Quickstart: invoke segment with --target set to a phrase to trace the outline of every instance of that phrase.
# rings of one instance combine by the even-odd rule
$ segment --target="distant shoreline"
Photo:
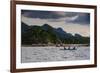
[[[67,47],[71,46],[69,47],[75,47],[73,46],[78,47],[85,46],[89,46],[89,44],[61,44],[63,45],[59,44],[34,44],[30,45],[20,45],[23,47],[45,47],[50,46],[61,47],[65,47],[63,46]]]

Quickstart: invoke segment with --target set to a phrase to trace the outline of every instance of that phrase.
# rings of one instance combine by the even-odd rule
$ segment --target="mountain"
[[[28,25],[22,22],[21,23],[21,32],[23,33],[27,32],[27,31],[29,27]]]
[[[42,26],[41,27],[45,30],[52,30],[54,28],[50,26],[51,25],[45,24]]]
[[[57,29],[50,26],[51,25],[45,24],[41,27],[45,30],[50,30],[54,33],[55,33],[58,38],[67,38],[72,37],[72,34],[68,33],[67,33],[61,28],[57,28]]]
[[[68,38],[72,37],[72,34],[65,32],[62,28],[58,28],[56,29],[55,30],[55,34],[61,38]]]
[[[40,44],[38,43],[44,44],[42,43],[47,44],[53,43],[54,44],[61,43],[70,44],[74,43],[72,44],[77,43],[89,43],[89,38],[88,37],[84,37],[79,34],[75,34],[74,36],[70,33],[65,32],[62,28],[54,28],[51,26],[47,24],[45,24],[41,26],[35,26],[37,25],[33,26],[29,26],[26,24],[22,22],[21,27],[22,37],[21,35],[22,39],[22,44]]]

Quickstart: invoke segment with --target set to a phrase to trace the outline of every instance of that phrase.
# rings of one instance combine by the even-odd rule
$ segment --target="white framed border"
[[[16,67],[17,69],[28,68],[35,68],[46,67],[61,66],[70,66],[79,65],[83,65],[94,64],[94,9],[79,8],[62,7],[45,6],[31,5],[18,5],[17,3],[16,8]],[[72,61],[68,61],[64,62],[66,61],[56,62],[47,62],[33,63],[21,63],[21,11],[22,9],[31,10],[38,10],[49,11],[47,10],[52,11],[65,11],[69,12],[67,11],[72,12],[81,12],[90,13],[90,37],[91,35],[90,40],[90,60],[84,60]]]

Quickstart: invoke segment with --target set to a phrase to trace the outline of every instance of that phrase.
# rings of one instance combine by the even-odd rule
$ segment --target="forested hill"
[[[89,44],[90,42],[90,38],[88,37],[84,37],[79,34],[75,34],[74,36],[70,33],[65,32],[62,28],[54,28],[51,26],[47,24],[45,24],[41,26],[36,26],[38,25],[33,26],[29,26],[26,24],[22,22],[21,25],[21,31],[22,35],[21,33],[22,44],[24,45],[39,44],[51,44],[49,43],[54,44],[62,44],[60,43],[65,44]]]

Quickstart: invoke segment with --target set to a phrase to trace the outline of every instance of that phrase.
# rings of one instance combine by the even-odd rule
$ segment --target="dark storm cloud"
[[[73,21],[70,22],[75,23],[84,24],[88,24],[89,26],[90,22],[90,14],[88,13],[81,13],[77,16],[79,17]]]
[[[67,23],[69,22],[71,22],[71,23],[78,23],[78,24],[88,24],[89,25],[90,24],[90,14],[89,13],[80,13],[80,12],[61,12],[61,11],[39,11],[39,10],[21,10],[22,15],[26,17],[29,17],[29,18],[39,18],[39,19],[53,19],[49,21],[53,21],[54,22],[54,21],[63,21],[63,20],[62,20],[63,18],[66,18],[66,19],[64,19],[64,21]],[[73,17],[77,16],[77,18],[73,19]],[[61,20],[59,20],[60,18]],[[67,17],[67,18],[66,17]],[[62,19],[61,19],[62,18]]]
[[[63,16],[57,14],[52,12],[53,11],[41,11],[37,10],[39,11],[35,10],[36,11],[28,10],[22,10],[22,15],[26,16],[27,17],[34,18],[47,19],[51,19],[51,18],[53,19],[57,19],[63,17]]]

